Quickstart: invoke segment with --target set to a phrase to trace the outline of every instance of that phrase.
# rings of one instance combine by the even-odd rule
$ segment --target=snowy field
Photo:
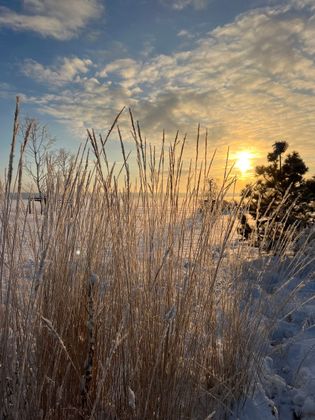
[[[261,305],[264,330],[268,330],[268,325],[277,327],[263,338],[265,355],[252,392],[245,401],[240,401],[237,407],[233,407],[228,420],[267,420],[275,419],[284,420],[315,420],[315,262],[310,262],[314,252],[312,242],[301,256],[301,268],[294,271],[293,277],[290,268],[293,256],[279,257],[259,254],[257,249],[248,247],[246,242],[241,243],[234,225],[229,240],[229,245],[221,256],[221,248],[224,241],[222,233],[226,232],[229,221],[229,214],[216,220],[216,227],[207,246],[211,247],[211,256],[215,262],[222,258],[220,269],[220,280],[216,287],[220,287],[220,281],[224,283],[231,261],[241,258],[245,260],[246,280],[254,292],[253,307]],[[180,262],[180,270],[185,274],[192,263],[192,247],[196,247],[202,232],[202,215],[195,216],[190,214],[184,223],[188,232],[195,223],[193,241],[189,236],[183,236],[183,224],[174,227],[174,243],[184,237],[185,242]],[[27,239],[31,240],[31,236],[25,235],[24,253],[21,257],[25,279],[33,277],[34,263],[30,244]],[[34,232],[34,227],[40,226],[42,216],[30,214],[25,219],[29,230]],[[162,230],[158,236],[162,243],[166,242],[167,232]],[[83,257],[86,250],[78,249],[77,260]],[[222,419],[216,413],[212,412],[207,418]],[[141,236],[142,223],[140,219],[137,233]],[[143,246],[140,239],[138,248],[141,255]],[[176,285],[184,291],[185,283]],[[263,273],[260,278],[255,273]],[[250,279],[250,273],[255,274]],[[267,268],[260,269],[260,265]]]
[[[308,420],[315,419],[315,274],[315,263],[313,262],[289,283],[283,291],[279,293],[279,307],[290,290],[294,294],[294,298],[286,307],[284,311],[280,311],[275,330],[266,339],[266,356],[254,392],[240,408],[239,412],[232,415],[229,419],[252,420],[270,420],[274,419],[285,420],[303,419]],[[260,286],[268,294],[272,294],[283,282],[283,276],[279,270],[279,260],[275,257],[268,274]],[[265,315],[267,324],[272,318],[272,314],[266,311]],[[312,253],[313,249],[309,247],[308,251]],[[255,260],[254,264],[259,264],[259,260]]]

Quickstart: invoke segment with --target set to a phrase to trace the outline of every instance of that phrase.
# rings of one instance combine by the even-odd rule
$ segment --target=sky
[[[209,149],[218,151],[214,167],[215,177],[221,172],[228,147],[231,159],[245,151],[251,154],[252,167],[263,162],[274,141],[287,140],[291,150],[298,150],[309,168],[310,174],[315,174],[315,0],[60,0],[0,0],[0,169],[2,173],[6,164],[11,136],[15,97],[19,95],[22,102],[22,116],[34,117],[48,126],[50,132],[56,139],[56,146],[74,151],[86,136],[86,128],[94,128],[97,132],[106,133],[117,113],[124,107],[131,107],[148,141],[160,145],[163,128],[170,142],[178,129],[183,136],[187,132],[188,150],[194,148],[198,123],[202,134],[208,131]],[[120,160],[119,143],[115,138],[110,146],[110,160]],[[127,143],[131,141],[126,112],[122,116],[121,126]],[[247,171],[246,177],[250,180],[253,171]]]

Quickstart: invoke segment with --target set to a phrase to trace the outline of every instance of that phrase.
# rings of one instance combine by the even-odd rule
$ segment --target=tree
[[[47,163],[47,159],[51,148],[55,141],[50,135],[46,126],[42,125],[36,120],[27,118],[21,131],[30,125],[31,125],[28,144],[26,152],[27,158],[25,163],[25,167],[32,181],[35,183],[41,206],[41,214],[43,210],[43,201],[45,197],[46,191]]]
[[[75,160],[75,156],[70,152],[63,148],[61,148],[56,150],[51,153],[51,157],[50,161],[56,179],[60,179],[62,181],[62,185],[65,187],[69,177],[71,171],[71,167],[73,166]]]
[[[310,179],[306,180],[304,187],[305,190],[304,191],[303,195],[306,197],[307,201],[311,202],[314,201],[315,203],[315,176],[314,176]]]
[[[269,153],[267,157],[268,161],[273,162],[279,163],[279,169],[281,173],[282,165],[282,154],[285,153],[288,148],[288,143],[285,141],[278,141],[273,144],[273,152]]]
[[[286,228],[293,223],[298,223],[303,226],[309,223],[312,219],[311,215],[315,197],[315,177],[308,181],[304,177],[308,170],[306,165],[298,152],[294,151],[286,156],[282,165],[282,160],[281,156],[285,153],[288,147],[288,143],[284,141],[276,142],[273,146],[273,151],[266,156],[270,165],[257,166],[255,170],[257,182],[251,186],[247,186],[247,190],[242,191],[242,195],[248,194],[248,205],[250,214],[254,217],[258,224],[262,223],[272,217],[275,222],[284,224]]]
[[[48,169],[55,180],[59,179],[62,181],[62,185],[65,186],[69,173],[74,161],[74,155],[65,149],[63,148],[52,150],[55,140],[50,134],[46,126],[42,125],[36,119],[26,119],[22,129],[23,132],[31,123],[31,128],[29,137],[29,141],[26,152],[27,156],[25,164],[26,169],[31,179],[35,184],[41,208],[41,214],[43,211],[43,206],[47,193],[47,181]]]
[[[201,213],[205,212],[206,209],[212,211],[215,207],[216,202],[218,194],[218,187],[214,179],[215,178],[209,178],[207,181],[207,188],[201,201],[200,205],[200,209]]]

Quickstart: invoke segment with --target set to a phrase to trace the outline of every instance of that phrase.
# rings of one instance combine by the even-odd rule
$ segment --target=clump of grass
[[[1,326],[0,417],[12,419],[58,419],[99,418],[138,419],[221,418],[230,411],[233,404],[248,395],[262,358],[266,327],[263,323],[263,297],[255,301],[253,294],[254,285],[247,281],[247,261],[252,249],[248,244],[235,241],[235,230],[243,205],[233,205],[226,214],[226,196],[233,183],[228,171],[216,193],[214,205],[204,207],[200,214],[200,202],[205,195],[212,162],[208,157],[207,138],[202,142],[198,133],[195,154],[187,171],[183,171],[183,154],[187,144],[178,136],[168,147],[164,137],[159,153],[144,140],[139,126],[130,114],[130,122],[137,164],[137,174],[131,173],[128,156],[116,118],[106,138],[97,137],[92,130],[88,135],[94,159],[92,165],[87,145],[77,155],[70,167],[66,181],[57,175],[47,161],[47,203],[43,216],[37,214],[29,215],[22,199],[18,199],[14,208],[11,188],[13,171],[9,170],[1,203],[1,241],[2,319]],[[123,165],[119,169],[109,165],[106,148],[109,135],[116,135],[120,141]],[[21,198],[22,171],[20,163],[16,183]],[[267,261],[255,275],[259,280],[268,266]],[[14,140],[9,167],[13,168]],[[292,261],[291,274],[297,268]],[[22,146],[20,162],[24,151]]]

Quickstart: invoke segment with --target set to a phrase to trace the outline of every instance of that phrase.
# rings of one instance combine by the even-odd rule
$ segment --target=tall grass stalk
[[[263,356],[264,340],[267,334],[263,319],[264,297],[257,301],[253,298],[254,283],[249,281],[248,260],[252,247],[235,239],[235,230],[243,205],[226,205],[226,197],[234,182],[228,168],[212,203],[204,204],[213,157],[209,157],[207,137],[203,140],[199,128],[195,152],[188,169],[184,165],[186,139],[177,134],[173,142],[168,146],[164,134],[160,150],[148,144],[130,111],[130,123],[138,174],[131,171],[131,165],[117,118],[104,139],[88,131],[90,150],[87,145],[79,150],[65,181],[47,161],[47,203],[43,214],[29,214],[21,197],[22,165],[17,166],[17,205],[12,207],[13,152],[11,152],[5,192],[1,204],[1,278],[2,282],[0,380],[0,417],[11,419],[147,419],[224,418],[235,402],[248,395]],[[115,136],[121,147],[122,166],[110,165],[106,147],[109,136]],[[306,262],[297,256],[288,268],[286,281]],[[256,285],[268,269],[268,256],[255,274]],[[17,136],[18,113],[17,109],[12,146],[13,151]],[[280,245],[283,254],[288,240]]]

